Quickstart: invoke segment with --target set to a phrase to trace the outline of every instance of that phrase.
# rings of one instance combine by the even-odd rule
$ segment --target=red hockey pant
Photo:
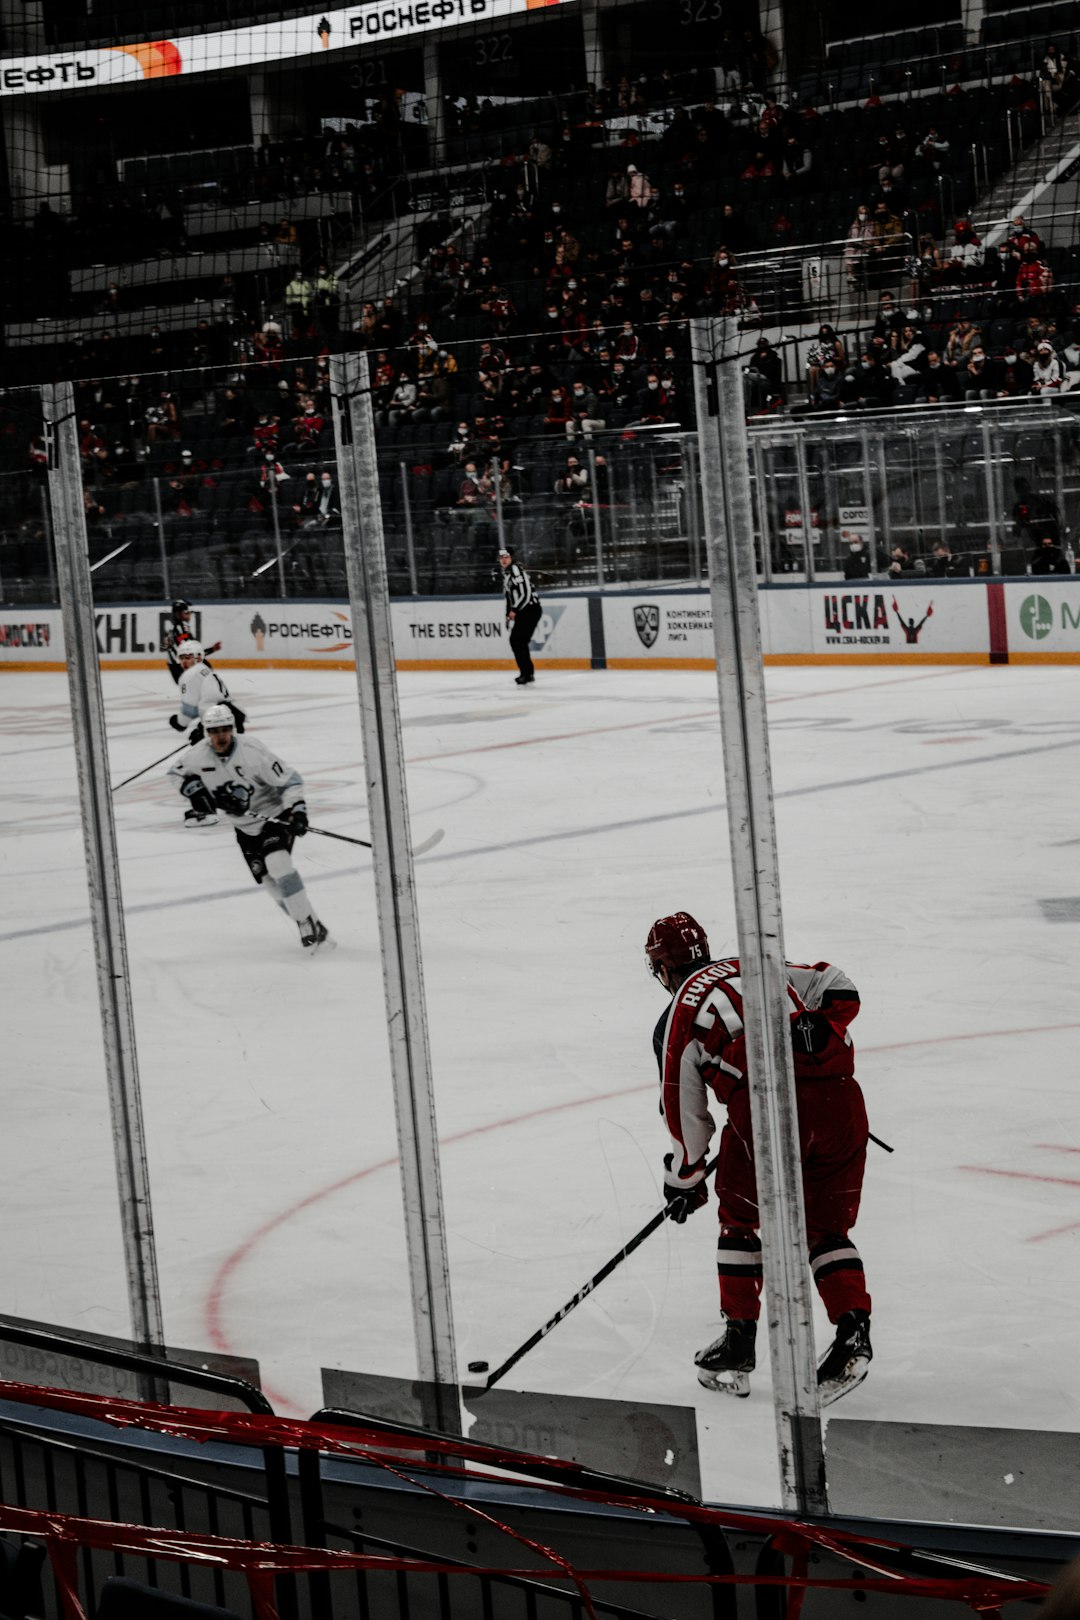
[[[869,1130],[862,1092],[855,1078],[797,1080],[796,1091],[809,1257],[816,1285],[832,1323],[848,1310],[871,1308],[861,1259],[848,1234],[858,1215]],[[722,1136],[716,1182],[721,1228],[717,1250],[721,1308],[728,1318],[756,1320],[759,1315],[762,1274],[757,1195],[748,1089],[743,1087],[732,1095]]]

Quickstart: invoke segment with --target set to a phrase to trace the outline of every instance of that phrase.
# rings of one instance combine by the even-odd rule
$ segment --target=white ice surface
[[[872,1376],[843,1406],[844,1416],[1071,1430],[1080,1426],[1080,1088],[1075,923],[1044,921],[1038,899],[1080,894],[1080,673],[1078,669],[771,669],[768,676],[788,955],[837,961],[859,982],[864,1006],[854,1030],[873,1129],[897,1148],[892,1157],[872,1148],[858,1237],[875,1301]],[[445,826],[445,842],[417,863],[459,1358],[499,1361],[554,1311],[657,1208],[663,1150],[650,1036],[664,999],[644,972],[642,942],[654,915],[691,908],[723,952],[735,943],[715,692],[707,673],[544,673],[524,696],[505,674],[412,674],[400,681],[416,837]],[[167,1338],[257,1357],[278,1410],[304,1415],[320,1404],[319,1366],[414,1374],[370,858],[311,835],[298,861],[340,949],[304,960],[291,927],[252,886],[230,832],[184,832],[181,802],[155,770],[116,798]],[[0,982],[3,986],[0,1311],[120,1335],[128,1324],[65,678],[18,674],[0,686]],[[690,1359],[718,1331],[714,1205],[680,1229],[662,1229],[506,1379],[514,1387],[697,1405],[707,1495],[771,1504],[778,1496],[767,1363],[745,1403],[699,1390]],[[358,717],[352,675],[268,672],[231,679],[255,731],[304,773],[314,824],[366,835]],[[104,676],[114,781],[168,750],[171,683],[163,672]]]

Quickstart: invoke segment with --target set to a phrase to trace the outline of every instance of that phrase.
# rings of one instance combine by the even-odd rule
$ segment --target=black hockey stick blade
[[[872,1132],[868,1132],[868,1138],[885,1151],[891,1154],[896,1150]]]
[[[481,1394],[489,1390],[513,1367],[585,1299],[631,1254],[670,1217],[675,1206],[667,1201],[635,1235],[600,1268],[566,1304],[538,1329],[488,1376],[485,1382],[475,1393]],[[718,1154],[705,1165],[705,1176],[709,1175],[718,1163]]]
[[[186,740],[164,756],[141,769],[121,782],[112,786],[110,790],[113,793],[137,779],[174,756],[188,746]]]

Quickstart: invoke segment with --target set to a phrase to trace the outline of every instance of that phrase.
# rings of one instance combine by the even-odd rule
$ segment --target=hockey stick
[[[478,1392],[483,1393],[492,1388],[504,1375],[548,1334],[657,1229],[670,1217],[675,1207],[673,1201],[667,1203],[615,1254],[599,1269],[569,1301],[523,1343],[491,1374]],[[719,1154],[705,1165],[705,1177],[710,1174],[718,1162]]]
[[[308,832],[334,839],[351,843],[370,849],[374,846],[370,842],[339,834],[323,829],[309,825]],[[412,852],[414,857],[425,853],[436,846],[445,835],[443,829],[438,828],[422,843],[413,847]]]
[[[113,786],[110,791],[114,793],[174,756],[189,745],[186,741],[160,759],[153,762],[123,781]]]
[[[868,1132],[868,1138],[885,1151],[890,1154],[895,1151],[893,1147],[886,1143],[872,1132]]]
[[[308,833],[350,843],[368,849],[374,848],[371,842],[319,828],[309,824],[307,829]],[[414,857],[425,853],[436,846],[445,836],[444,829],[438,828],[424,841],[413,847],[412,852]],[[288,826],[288,822],[273,817],[262,819],[271,824]]]

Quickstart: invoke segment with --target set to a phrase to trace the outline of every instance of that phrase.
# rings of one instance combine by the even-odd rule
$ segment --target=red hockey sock
[[[862,1258],[847,1234],[830,1233],[812,1238],[809,1258],[815,1282],[831,1322],[836,1323],[845,1312],[855,1309],[871,1311],[871,1300],[866,1288]]]
[[[717,1252],[717,1263],[721,1308],[728,1319],[757,1320],[760,1313],[760,1298],[762,1283],[761,1243],[756,1229],[726,1225],[721,1226]]]

